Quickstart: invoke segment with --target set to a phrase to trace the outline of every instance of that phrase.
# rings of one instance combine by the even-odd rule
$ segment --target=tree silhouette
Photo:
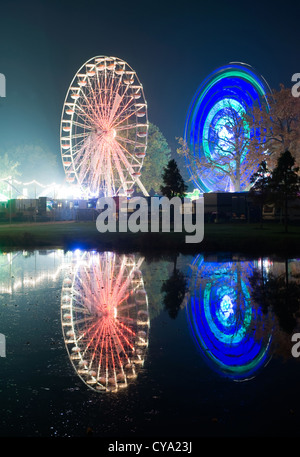
[[[178,255],[176,252],[174,256],[174,261],[173,270],[171,275],[168,279],[164,281],[162,285],[161,290],[164,294],[163,302],[165,310],[167,310],[169,315],[172,319],[176,318],[186,296],[188,289],[187,285],[187,281],[184,275],[177,267],[177,259]]]
[[[166,197],[171,198],[175,196],[184,197],[187,190],[187,187],[181,175],[176,162],[173,158],[168,163],[166,167],[164,168],[162,176],[163,180],[163,184],[160,188],[161,193]]]
[[[253,274],[249,279],[251,286],[251,294],[254,301],[260,305],[262,310],[265,314],[269,311],[273,312],[277,318],[280,327],[284,332],[289,333],[293,332],[297,324],[297,319],[300,313],[300,285],[297,276],[292,279],[289,278],[288,269],[288,262],[286,259],[285,266],[285,273],[277,276],[269,273],[266,277],[263,272],[258,269],[255,270]]]
[[[288,200],[297,198],[300,188],[300,180],[298,175],[299,167],[295,167],[295,159],[288,150],[278,156],[277,165],[273,170],[269,185],[271,192],[272,198],[275,204],[277,203],[284,211],[284,222],[285,230],[287,233],[288,227]]]
[[[187,290],[187,284],[186,279],[183,273],[175,267],[169,279],[164,282],[162,286],[161,290],[164,294],[163,302],[165,310],[167,310],[170,317],[174,319],[177,317],[179,310],[184,300]]]
[[[262,161],[259,166],[257,171],[251,176],[250,182],[253,184],[249,192],[249,194],[252,200],[259,205],[260,209],[260,225],[262,229],[263,223],[263,207],[266,202],[270,192],[270,177],[271,175],[267,165],[267,161]]]

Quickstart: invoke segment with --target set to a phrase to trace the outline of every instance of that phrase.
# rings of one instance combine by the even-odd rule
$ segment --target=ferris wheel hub
[[[102,133],[106,138],[110,138],[112,139],[116,137],[116,130],[114,129],[109,129],[101,131],[101,135]]]

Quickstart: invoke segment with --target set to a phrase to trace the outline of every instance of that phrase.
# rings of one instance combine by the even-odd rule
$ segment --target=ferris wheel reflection
[[[264,329],[264,319],[259,306],[255,305],[251,298],[248,280],[253,273],[254,265],[250,262],[204,262],[203,256],[199,255],[193,261],[191,265],[190,284],[190,298],[186,309],[189,328],[193,338],[206,362],[214,371],[235,381],[244,381],[254,378],[258,371],[267,364],[271,357],[269,349],[272,339],[272,331]]]
[[[69,272],[64,279],[61,296],[61,318],[63,334],[68,354],[75,371],[86,385],[95,391],[104,392],[117,392],[135,379],[144,363],[148,345],[149,331],[150,324],[147,297],[140,268],[143,261],[142,257],[136,260],[134,255],[120,255],[109,252],[80,252],[75,255]]]

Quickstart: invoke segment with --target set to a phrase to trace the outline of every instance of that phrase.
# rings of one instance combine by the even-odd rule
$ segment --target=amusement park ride
[[[72,80],[63,104],[60,131],[61,156],[67,184],[83,199],[120,196],[131,197],[138,188],[147,197],[147,183],[142,183],[142,168],[147,149],[148,133],[147,105],[142,86],[135,71],[124,61],[116,57],[96,56],[84,63],[79,69]],[[147,354],[150,324],[147,295],[144,285],[141,268],[143,260],[132,255],[120,255],[110,252],[74,252],[63,280],[61,295],[61,317],[62,331],[68,356],[76,373],[89,388],[102,393],[118,392],[135,380]],[[260,346],[247,337],[246,330],[252,322],[247,286],[240,271],[228,267],[225,286],[219,283],[220,273],[212,264],[213,276],[201,259],[197,258],[193,266],[207,279],[202,288],[195,286],[195,299],[191,300],[188,312],[189,323],[196,342],[210,359],[231,377],[240,381],[253,376],[256,367],[266,363],[269,344],[269,339]],[[221,187],[222,192],[230,190],[230,183],[225,179],[221,184],[213,173],[204,174],[194,167],[197,162],[192,158],[208,159],[215,154],[210,139],[213,129],[223,128],[231,113],[226,102],[238,112],[245,112],[255,104],[266,106],[268,85],[248,64],[232,63],[213,72],[201,85],[191,103],[185,125],[184,138],[192,154],[191,160],[187,160],[187,166],[196,188],[187,195],[191,200],[197,199],[204,193],[210,193]],[[237,347],[248,350],[242,354],[237,351],[232,353],[232,337],[239,338]],[[245,314],[237,316],[234,310],[234,304],[238,299]],[[235,282],[242,286],[243,295],[237,296]],[[242,369],[231,363],[238,358]],[[204,308],[200,318],[200,303]],[[45,191],[51,187],[43,186]],[[221,357],[225,350],[226,356]]]
[[[138,186],[144,195],[149,195],[141,181],[140,177],[147,146],[148,127],[147,106],[142,86],[135,71],[124,61],[115,57],[98,56],[87,61],[76,73],[67,92],[63,108],[61,123],[61,154],[67,182],[72,183],[76,182],[85,197],[96,196],[94,197],[131,196],[134,191],[134,187]]]
[[[142,85],[135,71],[124,61],[115,57],[98,56],[89,60],[82,65],[73,78],[67,91],[62,110],[60,132],[60,142],[62,162],[67,186],[58,185],[54,183],[47,185],[34,181],[23,183],[12,178],[8,178],[4,180],[8,188],[8,196],[3,196],[1,200],[8,200],[12,193],[17,194],[18,198],[27,198],[27,189],[34,186],[36,197],[46,195],[53,198],[62,198],[71,197],[85,199],[96,197],[131,196],[136,188],[143,192],[144,197],[149,195],[141,180],[141,171],[146,153],[148,134],[148,123],[147,106]]]
[[[88,60],[76,73],[68,90],[63,107],[60,136],[62,160],[67,182],[78,184],[85,197],[97,197],[132,196],[137,185],[145,196],[149,195],[140,178],[147,147],[147,134],[148,130],[147,107],[142,86],[134,70],[123,60],[113,57],[98,56]],[[139,267],[133,256],[118,256],[112,253],[86,253],[72,264],[63,284],[61,303],[61,320],[66,347],[75,371],[89,387],[100,392],[117,392],[137,376],[137,371],[143,364],[148,344],[149,330],[148,304]],[[185,128],[185,139],[193,153],[207,158],[215,153],[210,147],[210,129],[225,126],[224,122],[232,113],[225,106],[229,99],[233,110],[246,112],[254,103],[267,104],[265,84],[250,67],[239,64],[230,64],[211,75],[200,88],[191,105]],[[197,188],[189,194],[190,198],[199,198],[200,193],[213,191],[219,184],[212,173],[206,176],[193,169],[193,163],[186,164]],[[232,327],[237,326],[233,316],[234,289],[229,278],[226,294],[222,298],[223,313],[222,317],[225,328],[233,320]],[[255,346],[249,349],[265,362],[265,350]],[[252,375],[252,365],[247,361],[245,370],[248,376]],[[223,190],[229,190],[229,183],[224,181]],[[239,333],[240,339],[244,333],[243,327]]]
[[[123,196],[131,197],[136,191],[141,191],[144,196],[148,196],[147,183],[142,183],[142,169],[147,150],[148,136],[148,123],[147,104],[142,85],[135,71],[123,60],[117,57],[97,56],[85,62],[75,74],[67,91],[63,105],[60,126],[60,143],[62,163],[66,185],[58,185],[54,183],[47,185],[35,181],[23,183],[11,178],[5,179],[8,194],[6,200],[13,198],[12,194],[18,194],[18,198],[36,198],[42,196],[57,199],[69,198],[82,199]],[[267,93],[272,93],[266,81],[248,64],[234,62],[214,70],[200,85],[189,106],[184,129],[184,140],[190,153],[186,157],[186,163],[194,188],[187,196],[192,199],[197,198],[202,194],[213,192],[233,192],[232,183],[228,174],[216,174],[213,169],[199,169],[199,161],[212,161],[216,155],[216,142],[212,140],[216,132],[222,137],[231,135],[225,128],[231,117],[250,112],[253,106],[259,106],[263,109],[268,109]],[[31,185],[34,189],[30,197],[26,196]],[[247,150],[241,160],[247,164]],[[247,181],[241,190],[248,190]]]
[[[142,86],[135,71],[123,60],[113,57],[98,56],[87,61],[78,71],[74,77],[68,90],[63,107],[60,138],[62,160],[67,182],[77,184],[85,196],[105,197],[118,196],[131,196],[137,187],[147,196],[147,191],[141,180],[142,167],[147,148],[148,123],[146,102]],[[190,105],[185,125],[184,138],[191,153],[187,158],[187,168],[195,186],[194,192],[190,194],[192,198],[197,190],[201,193],[220,191],[233,191],[229,175],[218,175],[212,170],[199,169],[199,160],[212,160],[216,154],[216,143],[212,140],[216,133],[223,137],[229,137],[230,133],[227,129],[231,118],[248,114],[254,105],[268,110],[267,94],[272,92],[265,80],[249,65],[233,62],[214,71],[206,78],[198,89]],[[247,163],[247,148],[241,160]],[[250,184],[246,182],[242,190],[247,190]],[[247,134],[252,135],[249,127]]]
[[[234,169],[236,164],[230,164],[229,158],[233,157],[236,152],[233,145],[234,141],[230,127],[240,119],[245,119],[244,114],[249,115],[254,105],[262,110],[268,110],[271,90],[264,78],[260,75],[249,65],[243,63],[233,62],[215,70],[202,82],[191,101],[186,120],[184,132],[184,139],[190,153],[186,157],[186,165],[194,185],[201,193],[216,192],[233,192],[232,180],[228,173],[222,173],[222,169],[230,165]],[[241,166],[248,170],[248,149],[249,139],[253,133],[247,124],[243,131],[245,148],[241,158]],[[243,175],[243,185],[241,191],[249,190],[251,173]],[[216,167],[198,167],[201,161],[205,163],[216,163]]]

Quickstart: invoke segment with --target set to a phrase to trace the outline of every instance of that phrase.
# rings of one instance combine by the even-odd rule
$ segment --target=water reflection
[[[169,315],[172,319],[176,318],[180,309],[185,306],[185,299],[187,295],[188,290],[186,277],[181,270],[177,268],[177,263],[178,253],[175,256],[172,274],[171,274],[169,278],[164,281],[161,287],[161,292],[164,294],[162,299],[165,311],[166,309]]]
[[[46,283],[50,283],[54,284],[60,277],[61,273],[68,268],[70,262],[73,255],[72,252],[65,253],[63,250],[57,249],[58,250],[31,251],[4,252],[0,254],[0,294],[7,294],[12,295],[26,290],[42,288]]]
[[[300,315],[300,286],[299,282],[300,274],[298,260],[290,261],[287,259],[279,264],[274,265],[266,271],[263,264],[258,265],[250,279],[252,290],[252,296],[254,300],[260,304],[265,315],[271,311],[276,318],[277,326],[286,334],[291,333],[296,330]]]
[[[76,372],[87,385],[94,390],[102,392],[116,392],[125,387],[137,376],[139,370],[143,365],[148,345],[149,331],[150,326],[147,295],[144,286],[141,270],[142,258],[137,259],[132,255],[120,255],[110,252],[79,252],[74,257],[70,269],[63,282],[61,298],[61,318],[64,337],[68,354]]]
[[[149,436],[159,436],[162,430],[168,436],[230,436],[234,429],[238,435],[254,435],[259,430],[272,436],[298,434],[300,405],[298,380],[300,358],[291,351],[296,342],[291,340],[292,333],[300,333],[300,319],[297,315],[300,302],[300,260],[284,260],[276,258],[249,261],[239,257],[227,259],[222,252],[213,257],[172,256],[168,253],[161,257],[142,260],[139,256],[77,251],[67,252],[55,250],[0,254],[0,332],[6,338],[5,357],[0,358],[1,371],[0,388],[1,395],[0,436],[83,436],[91,426],[94,436],[142,436],[146,429]],[[184,279],[188,279],[187,301],[181,304],[185,283]],[[230,382],[254,378],[255,382]],[[151,334],[149,339],[149,321],[151,317]],[[162,283],[169,286],[161,292]],[[137,311],[150,311],[148,315]]]
[[[126,387],[138,374],[144,362],[148,347],[150,316],[153,323],[163,318],[163,310],[167,311],[171,319],[177,318],[182,309],[186,307],[188,327],[207,364],[215,371],[237,381],[252,379],[274,355],[291,359],[292,334],[300,331],[300,269],[298,260],[281,261],[272,259],[247,261],[239,259],[229,261],[216,258],[205,259],[200,255],[193,259],[182,256],[175,256],[144,260],[137,255],[120,255],[110,252],[48,251],[4,253],[0,254],[1,333],[7,336],[9,350],[14,339],[14,326],[22,323],[17,335],[23,331],[31,333],[32,319],[27,326],[25,308],[32,314],[33,309],[43,314],[44,321],[38,320],[36,338],[42,333],[41,324],[58,311],[59,337],[66,357],[63,338],[66,342],[67,352],[78,376],[91,388],[103,392],[119,391],[120,387]],[[160,344],[161,335],[158,333],[152,347]],[[186,289],[186,273],[188,269],[189,282]],[[50,305],[37,307],[46,300]],[[186,349],[183,357],[190,357]],[[34,339],[31,334],[25,341]]]
[[[269,349],[273,333],[264,331],[264,318],[261,309],[251,300],[249,279],[253,273],[254,263],[246,261],[242,262],[204,262],[203,256],[198,255],[191,264],[189,285],[190,293],[190,298],[186,309],[189,327],[193,337],[207,363],[217,372],[236,381],[243,381],[253,378],[261,367],[268,362],[270,355]]]

